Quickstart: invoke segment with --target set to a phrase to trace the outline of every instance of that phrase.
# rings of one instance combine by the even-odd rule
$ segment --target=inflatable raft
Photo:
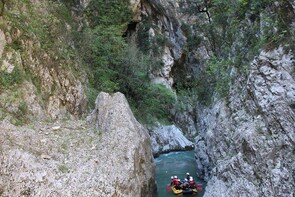
[[[173,193],[176,195],[182,194],[186,195],[184,194],[190,194],[197,193],[197,189],[196,188],[192,189],[176,189],[173,185],[171,188]]]

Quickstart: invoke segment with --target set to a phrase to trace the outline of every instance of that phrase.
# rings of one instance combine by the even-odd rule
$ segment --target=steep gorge
[[[194,141],[198,171],[198,175],[208,181],[205,196],[294,196],[295,170],[294,166],[295,134],[294,122],[295,118],[294,53],[294,14],[295,4],[293,0],[274,1],[262,1],[188,0],[184,1],[160,0],[130,0],[132,14],[123,12],[129,1],[122,1],[114,12],[110,9],[101,10],[100,0],[78,1],[20,1],[13,0],[6,3],[0,26],[1,86],[1,99],[0,118],[8,131],[16,129],[5,121],[21,126],[31,121],[73,119],[85,116],[93,104],[98,92],[102,90],[113,92],[119,90],[125,93],[134,113],[143,121],[155,122],[162,118],[172,124],[169,128],[177,126],[182,130],[187,138]],[[134,135],[138,143],[144,142],[146,146],[126,154],[129,159],[135,154],[140,154],[143,160],[134,159],[134,163],[147,163],[147,170],[135,165],[139,176],[149,176],[148,190],[153,190],[152,165],[149,143],[146,138],[140,139],[136,130]],[[108,119],[103,130],[108,130],[109,125],[120,134],[120,128],[107,111],[98,122]],[[124,196],[125,188],[116,188],[111,184],[106,184],[103,188],[109,195]],[[167,122],[163,121],[157,129],[148,126],[152,135],[166,126]],[[33,188],[25,186],[17,189],[18,192],[33,192]],[[108,151],[116,145],[110,143],[103,144],[102,148]],[[11,145],[2,139],[0,152]],[[122,38],[128,40],[128,50],[121,52],[126,43]],[[101,13],[112,15],[119,14],[112,18],[102,17]],[[110,141],[110,135],[97,138]],[[103,6],[110,6],[116,1],[110,1]],[[97,136],[90,131],[89,135],[96,139]],[[142,190],[141,196],[146,196],[147,191]],[[29,129],[29,136],[36,134]],[[90,6],[97,6],[98,12]],[[67,166],[63,162],[60,168]],[[114,135],[119,142],[119,135]],[[134,127],[142,127],[136,123]],[[135,181],[132,174],[130,180]],[[115,157],[110,162],[116,162]],[[83,154],[83,148],[79,154]]]
[[[175,124],[181,127],[188,137],[196,136],[195,141],[198,175],[209,181],[205,196],[294,196],[294,178],[294,143],[294,122],[295,118],[294,109],[294,22],[294,1],[261,1],[255,2],[245,1],[235,2],[232,8],[226,1],[187,1],[183,2],[175,1],[150,1],[144,13],[154,19],[149,31],[149,36],[155,37],[163,35],[167,38],[162,55],[163,66],[159,71],[154,73],[154,82],[163,84],[175,90],[178,98],[183,107],[172,111]],[[186,94],[182,94],[185,89]]]

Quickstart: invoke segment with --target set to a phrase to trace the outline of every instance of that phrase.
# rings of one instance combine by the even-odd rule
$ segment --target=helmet
[[[177,179],[177,176],[175,176],[173,177]]]
[[[171,180],[172,179],[175,177],[171,176]]]
[[[186,175],[190,175],[187,171]]]
[[[190,180],[193,181],[193,177],[190,177]]]
[[[186,178],[183,180],[188,181]]]

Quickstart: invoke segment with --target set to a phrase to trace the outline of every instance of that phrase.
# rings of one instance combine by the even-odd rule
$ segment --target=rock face
[[[104,188],[100,188],[103,190],[107,189],[112,191],[110,196],[114,195],[121,196],[142,196],[154,196],[155,186],[155,182],[154,178],[155,174],[155,168],[148,134],[145,128],[139,124],[132,114],[127,101],[124,95],[120,93],[116,93],[112,96],[106,93],[100,93],[96,100],[96,108],[91,115],[90,120],[91,121],[95,120],[96,126],[102,133],[102,140],[108,143],[100,146],[99,144],[99,149],[106,153],[112,151],[111,155],[105,154],[100,159],[105,160],[104,164],[100,168],[101,172],[107,173],[108,181]]]
[[[173,84],[172,68],[176,62],[181,58],[183,51],[183,47],[185,43],[185,37],[181,29],[180,22],[177,18],[176,10],[178,9],[178,5],[177,1],[163,1],[155,0],[151,1],[142,1],[142,22],[140,25],[146,26],[145,22],[146,23],[150,23],[143,19],[148,19],[152,21],[149,27],[145,27],[145,31],[148,31],[149,37],[144,39],[148,39],[150,43],[156,41],[155,46],[162,49],[159,59],[161,59],[162,65],[157,69],[152,72],[150,76],[153,82],[158,84],[162,84],[171,89]],[[162,38],[162,43],[158,43],[156,40]]]
[[[189,150],[193,148],[193,143],[186,138],[183,134],[181,130],[174,125],[169,125],[171,126],[160,126],[155,128],[150,132],[151,136],[151,141],[153,154],[156,155],[167,152],[181,150]]]
[[[295,113],[294,109],[295,97],[294,62],[294,56],[290,53],[286,53],[282,47],[276,49],[268,52],[262,51],[258,57],[252,62],[249,76],[246,86],[241,83],[237,82],[235,87],[232,87],[230,99],[228,104],[221,102],[216,102],[211,109],[203,110],[202,112],[204,116],[199,121],[200,128],[202,129],[201,135],[196,138],[196,154],[199,171],[207,178],[211,177],[208,183],[205,196],[243,196],[295,196],[294,189],[295,151]]]
[[[5,47],[6,43],[5,35],[1,29],[0,31],[0,57],[2,57],[2,54]]]
[[[0,122],[0,128],[4,135],[0,135],[0,196],[13,196],[87,196],[127,196],[134,197],[154,196],[155,186],[154,175],[154,163],[149,140],[146,130],[136,121],[131,112],[125,98],[122,94],[117,93],[112,96],[102,92],[98,97],[96,109],[89,120],[97,120],[96,124],[97,128],[92,124],[88,124],[84,121],[71,121],[60,123],[37,123],[33,124],[29,127],[17,127],[12,125],[7,121]]]
[[[184,1],[174,0],[159,0],[145,1],[141,0],[141,14],[139,22],[137,23],[136,32],[130,34],[140,43],[145,46],[145,51],[148,50],[150,54],[161,62],[156,68],[150,68],[150,78],[153,83],[161,84],[174,91],[176,84],[176,75],[183,72],[188,69],[184,64],[187,54],[186,46],[187,36],[183,29],[183,24],[189,19],[181,12],[179,3]],[[176,124],[184,131],[185,136],[192,139],[196,136],[197,132],[194,122],[194,113],[190,111],[179,112],[174,113],[175,117],[174,119]],[[179,77],[182,78],[190,77],[189,75]],[[195,53],[199,55],[199,52]]]
[[[2,27],[0,33],[0,65],[1,77],[9,76],[13,80],[9,81],[2,81],[1,86],[11,87],[0,92],[1,101],[1,105],[6,116],[22,113],[17,108],[25,108],[30,109],[35,108],[34,104],[38,104],[39,110],[29,110],[25,114],[28,118],[35,119],[46,118],[61,119],[66,116],[79,117],[86,111],[86,96],[84,92],[85,78],[85,73],[81,68],[82,63],[78,58],[77,50],[74,45],[74,41],[71,35],[75,25],[72,18],[65,18],[65,15],[70,16],[70,13],[60,15],[56,11],[63,8],[66,13],[65,5],[58,2],[50,2],[42,0],[30,1],[21,1],[11,0],[5,6],[5,12],[4,16],[0,18]],[[19,17],[24,19],[22,23],[18,23],[14,18],[14,13],[19,13]],[[26,89],[25,94],[22,94],[22,89]],[[9,120],[13,123],[13,117]],[[26,32],[25,29],[32,29]],[[27,99],[28,94],[31,98]]]

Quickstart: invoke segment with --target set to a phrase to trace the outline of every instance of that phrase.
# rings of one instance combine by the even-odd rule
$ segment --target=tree
[[[209,11],[209,9],[212,5],[212,0],[188,0],[183,2],[182,3],[181,1],[180,6],[183,7],[183,12],[188,13],[186,14],[194,15],[198,13],[204,13],[206,14],[208,18],[208,22],[211,23],[211,15]]]

